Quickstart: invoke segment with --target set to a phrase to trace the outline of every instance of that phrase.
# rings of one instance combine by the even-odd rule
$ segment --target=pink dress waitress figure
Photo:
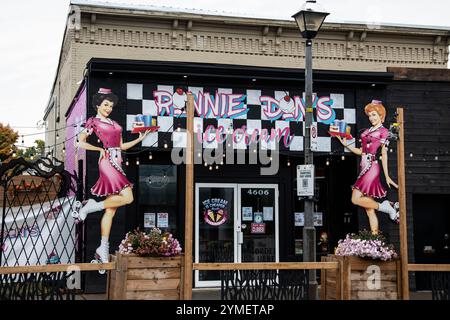
[[[388,160],[387,155],[388,135],[389,131],[382,125],[385,119],[386,111],[380,100],[374,100],[366,106],[364,110],[372,126],[361,134],[361,139],[362,147],[358,148],[348,145],[345,138],[337,136],[340,142],[348,149],[355,154],[361,156],[360,173],[355,183],[352,187],[352,203],[365,209],[368,217],[372,234],[379,234],[378,220],[375,211],[376,210],[387,213],[392,221],[398,222],[399,213],[398,210],[398,203],[393,203],[386,200],[380,203],[374,200],[384,198],[388,192],[383,187],[380,181],[380,165],[377,156],[377,151],[381,146],[381,163],[388,187],[393,186],[398,189],[398,185],[390,178],[388,171]]]
[[[97,111],[97,115],[88,119],[85,124],[85,129],[79,136],[79,147],[88,150],[99,152],[99,158],[98,162],[99,170],[99,177],[95,185],[90,189],[92,194],[99,197],[107,197],[104,201],[97,202],[93,199],[87,200],[81,208],[79,207],[73,212],[73,216],[79,221],[84,221],[89,213],[105,210],[104,214],[101,221],[101,244],[96,250],[95,257],[98,262],[105,263],[109,262],[109,237],[113,218],[116,212],[117,208],[129,204],[133,202],[132,183],[130,183],[121,167],[122,163],[121,151],[129,149],[143,140],[149,132],[140,133],[138,138],[127,143],[123,143],[122,136],[122,127],[115,121],[108,118],[118,101],[118,97],[112,93],[111,89],[100,88],[98,92],[93,98],[93,106]],[[92,145],[86,142],[88,136],[95,133],[104,146],[102,148]]]

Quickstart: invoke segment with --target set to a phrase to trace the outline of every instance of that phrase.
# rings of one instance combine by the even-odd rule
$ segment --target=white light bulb
[[[343,154],[341,157],[341,160],[345,161],[343,160],[345,160],[345,156]]]

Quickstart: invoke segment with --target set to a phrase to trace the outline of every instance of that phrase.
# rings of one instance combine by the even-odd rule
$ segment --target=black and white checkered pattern
[[[277,143],[280,151],[303,151],[304,121],[270,120],[265,116],[260,100],[260,96],[270,96],[280,101],[286,94],[297,95],[301,92],[294,92],[270,90],[241,89],[202,87],[187,87],[186,89],[196,95],[200,92],[221,93],[236,93],[245,94],[244,106],[248,109],[247,113],[234,119],[224,118],[217,119],[210,113],[206,118],[200,117],[196,112],[194,120],[194,131],[204,133],[209,124],[217,128],[222,125],[227,133],[230,129],[238,129],[245,125],[250,136],[255,129],[261,130],[267,128],[269,136],[272,129],[280,129],[289,128],[292,141],[288,148],[284,145],[283,140],[266,142],[262,140],[259,144],[261,148],[274,150]],[[156,90],[163,90],[173,94],[176,87],[164,85],[154,85],[134,83],[127,83],[127,131],[131,131],[133,122],[136,114],[147,114],[157,117],[157,122],[160,127],[157,132],[150,133],[142,143],[142,147],[166,148],[181,147],[186,147],[186,114],[180,116],[160,115],[152,94]],[[351,133],[354,138],[357,131],[355,127],[356,119],[356,113],[351,98],[345,99],[345,93],[320,93],[319,96],[329,96],[333,102],[332,107],[336,114],[336,119],[343,120],[351,127]],[[329,125],[319,122],[317,143],[319,152],[344,151],[341,145],[337,140],[330,137],[328,133]],[[243,140],[239,143],[232,142],[234,149],[247,149],[248,147]],[[210,143],[203,141],[203,148],[218,148],[218,141]],[[348,144],[354,142],[347,139]]]

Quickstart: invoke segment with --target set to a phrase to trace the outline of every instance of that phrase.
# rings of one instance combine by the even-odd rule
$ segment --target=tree
[[[8,161],[12,156],[15,151],[17,154],[17,148],[15,145],[19,136],[18,132],[16,132],[8,125],[4,125],[0,122],[0,160],[1,162]]]
[[[29,147],[24,150],[19,150],[17,154],[18,154],[19,157],[23,157],[27,160],[35,160],[41,157],[45,157],[45,142],[39,139],[34,141],[34,142],[36,146]]]

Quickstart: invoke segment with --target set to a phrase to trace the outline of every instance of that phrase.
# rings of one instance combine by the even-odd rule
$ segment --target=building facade
[[[186,117],[177,107],[176,97],[180,93],[192,92],[196,99],[195,127],[197,144],[195,174],[195,262],[226,261],[302,261],[302,222],[303,200],[297,196],[296,166],[303,163],[303,130],[304,46],[294,22],[157,10],[146,7],[108,7],[83,1],[71,6],[59,67],[46,117],[50,127],[64,128],[66,163],[74,168],[78,160],[84,160],[87,191],[95,182],[98,172],[96,166],[98,155],[92,152],[74,154],[74,138],[84,119],[95,115],[91,97],[101,88],[110,88],[120,99],[111,117],[124,128],[124,141],[133,139],[131,124],[137,114],[148,114],[155,118],[160,128],[124,157],[126,174],[134,184],[135,202],[118,212],[113,228],[112,245],[117,245],[125,233],[137,227],[157,226],[172,231],[180,239],[184,239],[184,193],[185,167],[174,151],[182,151],[186,141]],[[360,25],[344,24],[326,24],[313,45],[314,65],[315,119],[318,131],[315,180],[317,240],[325,232],[329,238],[328,246],[318,245],[318,257],[331,252],[336,243],[348,233],[367,227],[367,217],[350,203],[351,186],[357,178],[359,159],[345,151],[337,141],[328,135],[327,129],[332,119],[346,120],[354,138],[369,124],[362,108],[373,99],[382,100],[388,111],[385,126],[395,121],[395,107],[404,107],[406,119],[408,244],[410,260],[418,262],[438,258],[425,254],[422,248],[431,246],[437,248],[450,227],[443,200],[450,194],[449,116],[447,104],[450,76],[446,69],[448,53],[448,30],[385,26],[375,29]],[[99,230],[100,215],[94,214],[86,220],[87,260],[93,255]],[[195,273],[195,287],[217,286],[218,275],[212,272]],[[381,229],[394,243],[398,243],[398,227],[390,222],[387,216],[379,215]],[[396,181],[396,149],[393,141],[389,153],[389,169]],[[90,291],[102,290],[102,281],[90,275],[85,287]],[[295,101],[289,112],[281,110],[286,95]],[[273,174],[262,173],[274,163],[279,162]],[[49,135],[46,139],[47,145],[53,145],[54,137]],[[396,191],[390,190],[387,196],[395,201]],[[428,208],[433,208],[434,218],[427,217]],[[54,151],[62,158],[62,145]],[[438,225],[442,227],[437,233],[429,232]],[[442,260],[446,257],[445,251],[439,250]],[[96,137],[89,142],[97,144]]]

